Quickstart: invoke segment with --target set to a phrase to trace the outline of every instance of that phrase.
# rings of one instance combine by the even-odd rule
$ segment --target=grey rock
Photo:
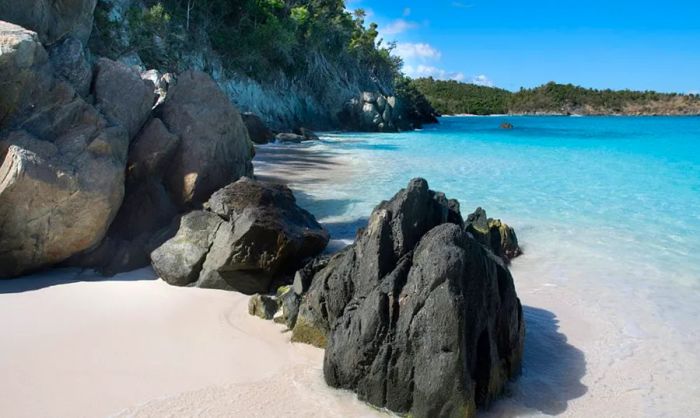
[[[289,277],[299,268],[303,260],[317,255],[326,247],[329,237],[327,231],[318,224],[312,215],[297,206],[291,191],[284,186],[263,184],[245,177],[216,192],[206,204],[207,212],[192,212],[203,218],[207,214],[208,223],[199,223],[198,235],[194,234],[189,223],[183,223],[175,236],[152,254],[153,267],[170,283],[183,286],[192,284],[199,287],[238,291],[249,294],[268,292],[276,278]],[[192,260],[185,263],[180,263],[175,273],[171,275],[173,260]]]
[[[306,140],[313,140],[317,141],[320,140],[320,139],[316,133],[309,129],[303,127],[299,129],[299,134],[303,136]]]
[[[165,178],[165,183],[176,204],[182,208],[197,207],[206,201],[213,192],[243,176],[253,176],[252,160],[254,149],[246,128],[237,109],[233,106],[227,97],[207,74],[189,70],[179,76],[176,85],[169,87],[167,99],[161,107],[161,117],[169,131],[180,137],[181,143],[173,158]]]
[[[196,281],[219,227],[225,222],[215,214],[203,211],[194,211],[181,218],[177,234],[151,253],[151,259],[152,265],[158,276],[171,285],[186,286]]]
[[[328,256],[320,256],[314,258],[305,264],[304,267],[297,271],[295,274],[293,282],[293,290],[296,294],[301,295],[305,294],[311,286],[311,283],[315,274],[327,266],[330,259]]]
[[[279,142],[300,143],[307,140],[307,138],[301,135],[296,134],[292,133],[280,133],[275,136],[275,141]]]
[[[267,291],[275,277],[293,274],[302,260],[319,254],[327,245],[329,238],[327,231],[319,225],[311,214],[297,206],[292,193],[286,186],[266,184],[246,178],[242,179],[214,193],[206,206],[213,212],[230,222],[219,229],[196,286],[240,291],[244,293],[261,293]]]
[[[281,296],[282,311],[282,315],[286,325],[289,329],[293,329],[296,323],[297,318],[301,301],[301,296],[297,294],[293,291],[288,291]]]
[[[54,45],[50,50],[50,58],[57,75],[72,85],[78,94],[83,97],[87,97],[89,93],[92,80],[92,67],[88,62],[84,51],[84,47],[81,41],[73,37],[69,37],[64,40]]]
[[[100,58],[96,65],[94,85],[94,92],[96,105],[112,123],[122,126],[128,131],[130,139],[134,137],[139,131],[148,118],[155,100],[154,86],[148,81],[142,80],[138,72],[120,63],[104,58]]]
[[[50,45],[68,36],[72,36],[85,44],[90,36],[93,22],[93,13],[98,0],[2,0],[0,4],[0,19],[25,27],[37,33],[42,43],[46,45]]]

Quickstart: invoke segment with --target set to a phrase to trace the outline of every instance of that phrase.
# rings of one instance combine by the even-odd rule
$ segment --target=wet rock
[[[298,134],[290,133],[280,133],[275,136],[275,140],[278,142],[299,143],[300,143],[307,140],[304,136]]]

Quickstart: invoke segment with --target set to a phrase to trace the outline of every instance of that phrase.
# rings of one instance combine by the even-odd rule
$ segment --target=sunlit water
[[[510,415],[516,409],[528,414],[594,413],[593,403],[620,402],[627,416],[692,416],[699,412],[700,348],[700,217],[700,118],[538,117],[442,118],[441,123],[416,132],[396,134],[327,134],[321,142],[295,146],[337,158],[350,168],[335,176],[333,166],[326,167],[327,176],[309,181],[291,181],[300,204],[316,215],[331,231],[335,246],[350,241],[378,201],[389,198],[412,177],[426,177],[431,187],[459,200],[465,215],[478,206],[515,227],[526,255],[513,262],[512,270],[524,304],[548,305],[532,307],[526,317],[530,321],[524,375],[510,390],[512,408],[501,415]],[[578,346],[558,347],[567,341],[542,342],[548,337],[557,338],[557,329],[547,331],[541,322],[564,315],[569,312],[569,343],[576,340]],[[562,361],[561,368],[571,368],[569,375],[546,366],[565,349],[578,351]],[[512,122],[514,130],[499,129],[502,121]],[[550,393],[556,399],[537,399]],[[265,171],[266,163],[255,165]]]

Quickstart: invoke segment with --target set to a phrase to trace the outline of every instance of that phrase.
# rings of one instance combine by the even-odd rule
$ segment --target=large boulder
[[[447,199],[444,194],[430,190],[426,181],[422,179],[414,179],[391,200],[380,203],[372,213],[367,226],[364,230],[359,231],[355,243],[334,256],[329,262],[327,266],[314,275],[308,292],[305,296],[294,331],[292,340],[324,345],[332,325],[342,316],[346,306],[355,296],[366,294],[378,284],[382,278],[391,272],[398,261],[412,250],[423,235],[436,226],[446,222],[454,222],[461,223],[461,214],[453,212],[459,205]]]
[[[69,35],[74,37],[85,44],[90,36],[93,22],[93,13],[98,0],[2,0],[0,4],[0,19],[17,24],[37,32],[42,43],[48,45],[52,44]]]
[[[146,266],[150,263],[149,253],[173,236],[164,232],[179,213],[162,183],[162,176],[179,143],[179,138],[168,131],[158,118],[151,118],[131,143],[128,158],[126,173],[126,190],[124,200],[108,231],[108,235],[99,247],[69,259],[67,265],[92,268],[106,275],[110,275]]]
[[[507,380],[519,374],[523,348],[524,326],[521,306],[516,294],[512,278],[502,260],[465,232],[458,217],[443,195],[431,192],[423,180],[415,180],[390,201],[381,203],[373,212],[366,229],[360,231],[356,243],[332,258],[328,265],[315,275],[308,293],[304,295],[294,330],[294,338],[325,345],[324,376],[329,386],[352,390],[371,404],[415,417],[473,417],[477,407],[486,405],[501,392]]]
[[[152,253],[152,263],[154,268],[167,283],[238,291],[250,294],[267,292],[275,279],[292,276],[305,259],[319,254],[327,245],[329,238],[327,231],[318,224],[312,215],[297,206],[292,193],[286,186],[268,185],[245,177],[236,182],[216,192],[206,204],[207,211],[196,211],[189,215],[206,218],[207,222],[195,233],[184,217],[176,236]]]
[[[122,128],[110,125],[95,108],[84,101],[67,82],[55,77],[47,54],[34,34],[16,26],[0,23],[0,72],[8,77],[0,84],[0,170],[0,277],[14,276],[59,262],[74,254],[97,245],[104,236],[122,201],[124,190],[124,171],[129,139]]]
[[[465,223],[465,229],[478,241],[490,249],[496,255],[500,257],[507,263],[514,258],[522,254],[522,250],[519,246],[517,237],[514,229],[499,219],[488,218],[485,210],[478,206],[475,212],[469,215]]]
[[[161,108],[161,117],[169,131],[181,137],[181,144],[173,158],[166,176],[166,186],[177,204],[182,207],[198,207],[208,199],[213,192],[243,176],[252,176],[253,172],[252,160],[254,149],[240,114],[227,97],[219,88],[209,75],[196,71],[189,71],[179,75],[176,85],[169,88],[167,98]]]
[[[127,130],[130,138],[134,138],[148,118],[155,101],[155,87],[151,81],[142,79],[137,71],[121,63],[105,58],[101,58],[97,61],[94,82],[94,94],[97,107],[101,110],[112,123],[122,126]]]

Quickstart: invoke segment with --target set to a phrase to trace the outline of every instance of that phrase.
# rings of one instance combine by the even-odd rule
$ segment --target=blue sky
[[[700,1],[594,0],[583,1],[549,0],[521,1],[499,0],[407,0],[403,1],[351,0],[346,2],[349,9],[364,8],[368,14],[368,21],[378,22],[383,39],[398,42],[397,53],[405,59],[405,72],[412,76],[431,75],[437,78],[450,78],[516,90],[522,86],[531,87],[554,81],[598,88],[652,90],[687,93],[700,91]]]

